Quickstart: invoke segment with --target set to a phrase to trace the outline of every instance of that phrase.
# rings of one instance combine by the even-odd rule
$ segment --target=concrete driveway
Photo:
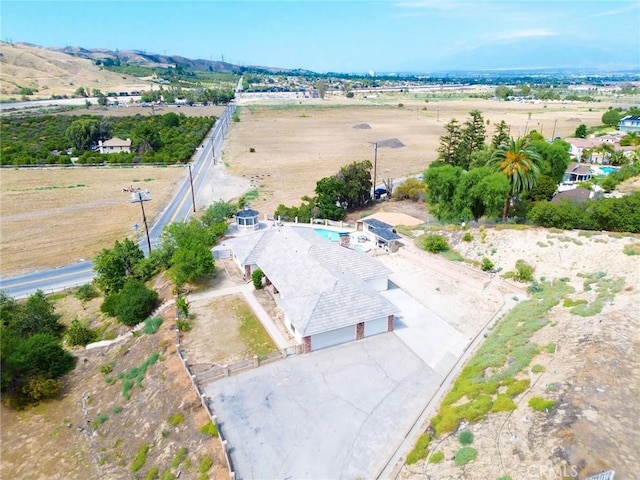
[[[387,333],[335,347],[290,358],[211,383],[204,388],[219,419],[223,431],[229,442],[232,459],[239,479],[337,479],[372,478],[385,464],[389,456],[400,443],[443,378],[411,351],[395,334]]]

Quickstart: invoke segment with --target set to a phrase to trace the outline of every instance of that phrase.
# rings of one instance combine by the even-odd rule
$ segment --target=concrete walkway
[[[190,302],[199,301],[231,295],[241,294],[276,345],[278,349],[284,349],[288,347],[296,345],[295,341],[289,339],[282,333],[261,304],[257,300],[253,294],[254,288],[252,283],[245,284],[217,289],[213,289],[188,295],[186,299]]]

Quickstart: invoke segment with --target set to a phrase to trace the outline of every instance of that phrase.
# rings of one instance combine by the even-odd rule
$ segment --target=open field
[[[144,167],[131,168],[57,168],[35,169],[3,169],[0,173],[0,205],[2,213],[0,219],[1,241],[0,245],[1,275],[8,276],[46,268],[51,268],[93,257],[103,248],[112,246],[114,241],[123,237],[138,238],[145,233],[140,206],[129,202],[129,193],[121,191],[125,187],[132,186],[150,190],[153,200],[144,204],[149,226],[170,200],[178,183],[185,174],[184,167]],[[140,226],[137,234],[132,227],[136,222]]]
[[[488,139],[493,135],[493,124],[503,120],[511,126],[511,134],[516,137],[534,129],[546,136],[571,136],[580,123],[592,126],[600,124],[601,115],[609,106],[604,103],[563,103],[525,104],[476,99],[426,101],[413,98],[414,94],[398,94],[372,99],[347,99],[343,97],[329,97],[325,100],[265,102],[258,104],[240,102],[239,115],[240,121],[231,128],[224,155],[231,173],[251,179],[259,193],[258,199],[252,201],[252,206],[262,212],[272,214],[278,204],[299,205],[301,196],[313,194],[315,184],[320,178],[337,173],[340,167],[354,161],[369,160],[374,163],[373,143],[396,138],[405,146],[398,148],[390,148],[379,145],[377,156],[377,180],[380,184],[383,178],[396,178],[423,171],[429,163],[436,159],[440,136],[444,134],[444,125],[453,118],[463,123],[471,110],[478,109],[491,124],[487,128]]]

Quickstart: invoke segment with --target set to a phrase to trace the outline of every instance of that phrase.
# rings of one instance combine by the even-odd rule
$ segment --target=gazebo
[[[243,210],[238,211],[235,216],[236,218],[236,225],[239,231],[248,231],[257,230],[259,226],[258,216],[259,218],[259,212],[251,209],[246,205]]]

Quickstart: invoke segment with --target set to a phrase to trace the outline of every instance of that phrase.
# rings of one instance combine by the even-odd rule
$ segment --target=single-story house
[[[573,162],[568,166],[563,179],[563,183],[570,183],[583,181],[587,181],[591,179],[593,175],[591,168],[587,165],[583,165],[578,163]]]
[[[556,193],[552,199],[552,203],[558,203],[563,200],[569,200],[580,203],[595,196],[595,192],[589,189],[581,187],[571,189],[567,190]]]
[[[251,209],[247,206],[242,210],[238,211],[235,216],[236,224],[239,231],[250,231],[255,230],[259,228],[259,212]]]
[[[630,146],[621,146],[619,143],[622,137],[619,135],[602,135],[604,136],[585,138],[568,138],[564,140],[570,144],[569,155],[575,159],[597,164],[608,164],[612,152],[622,152],[626,156],[630,155],[636,147]]]
[[[132,140],[128,138],[125,140],[115,137],[105,141],[99,141],[97,149],[101,154],[116,153],[122,152],[131,153]]]
[[[640,116],[633,115],[629,115],[622,118],[619,123],[618,128],[622,132],[626,133],[633,132],[640,132]]]
[[[376,243],[378,247],[388,251],[395,251],[398,246],[398,242],[401,238],[395,231],[393,226],[372,217],[367,217],[356,222],[356,228],[365,232],[367,232],[374,236]]]
[[[296,340],[303,345],[303,351],[307,352],[393,330],[393,320],[398,308],[378,293],[387,289],[390,270],[363,252],[345,247],[336,242],[329,242],[310,227],[284,226],[225,240],[223,248],[230,250],[234,260],[246,277],[258,267],[264,274],[266,287],[274,296],[276,303],[284,315],[284,323]]]

